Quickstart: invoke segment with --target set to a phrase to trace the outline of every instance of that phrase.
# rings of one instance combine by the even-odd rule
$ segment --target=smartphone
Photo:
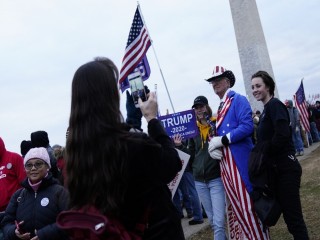
[[[19,224],[16,220],[15,223],[16,228],[20,234],[24,234],[25,232],[25,231],[21,229],[21,224]]]
[[[136,108],[139,108],[138,100],[140,97],[142,101],[146,101],[147,99],[144,85],[143,80],[139,71],[138,71],[128,75],[128,79],[131,91],[131,94],[133,98],[133,102],[134,102]]]

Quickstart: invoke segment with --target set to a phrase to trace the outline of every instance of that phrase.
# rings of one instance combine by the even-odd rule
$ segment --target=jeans
[[[202,221],[203,220],[202,209],[197,191],[195,185],[194,177],[193,176],[192,172],[184,172],[185,182],[188,188],[190,197],[192,203],[193,213],[193,219],[198,221]]]
[[[307,133],[307,137],[309,142],[310,147],[313,143],[313,140],[310,132],[306,132]]]
[[[177,190],[173,198],[173,202],[180,216],[183,217],[183,212],[181,202],[182,199],[183,203],[183,204],[187,211],[188,215],[192,215],[193,213],[192,201],[190,196],[190,192],[187,184],[186,179],[185,173],[184,172],[181,179]],[[181,196],[180,194],[181,192]]]
[[[200,199],[208,217],[208,219],[214,233],[214,240],[225,240],[226,236],[225,231],[226,231],[225,222],[225,215],[226,203],[225,192],[221,177],[208,181],[207,183],[196,181],[195,182],[196,189],[200,198]]]
[[[319,140],[319,134],[317,129],[316,124],[315,122],[310,122],[310,131],[312,136],[313,142],[319,142],[320,138]]]
[[[303,148],[303,144],[301,135],[300,130],[296,131],[294,130],[296,129],[293,129],[292,134],[292,138],[296,151],[296,152],[300,152],[304,150]]]

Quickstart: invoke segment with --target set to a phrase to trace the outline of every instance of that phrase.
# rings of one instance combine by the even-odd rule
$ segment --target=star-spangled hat
[[[227,71],[224,67],[218,66],[216,66],[213,71],[212,75],[207,79],[205,79],[206,81],[211,82],[219,79],[223,77],[225,77],[229,79],[230,81],[230,87],[233,87],[235,83],[235,77],[232,71],[228,70]]]

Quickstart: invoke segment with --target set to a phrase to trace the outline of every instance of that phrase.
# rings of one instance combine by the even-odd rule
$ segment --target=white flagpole
[[[144,22],[145,27],[148,33],[151,43],[151,45],[153,49],[158,66],[164,83],[169,99],[173,112],[174,114],[175,112],[175,110],[169,93],[164,76],[158,60],[156,52],[154,47],[152,38],[151,37],[143,16],[142,13],[139,2],[137,2],[139,11],[143,22]]]

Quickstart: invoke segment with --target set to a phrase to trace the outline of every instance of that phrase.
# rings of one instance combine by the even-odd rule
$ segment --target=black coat
[[[135,225],[147,211],[148,219],[148,228],[144,235],[144,239],[162,240],[171,239],[179,240],[184,239],[183,230],[181,226],[181,220],[172,202],[172,197],[167,185],[175,177],[177,173],[182,167],[181,161],[171,139],[168,137],[159,120],[153,119],[148,124],[148,130],[149,136],[143,133],[136,134],[137,141],[128,141],[126,144],[128,149],[129,175],[129,184],[125,199],[125,205],[121,210],[122,221],[127,228],[134,228]]]
[[[17,222],[24,221],[21,227],[23,231],[31,233],[31,239],[35,234],[35,230],[37,231],[37,235],[40,240],[67,239],[63,231],[58,228],[55,223],[57,215],[62,211],[67,209],[68,203],[68,192],[63,186],[59,185],[56,179],[54,179],[50,174],[45,178],[44,178],[37,192],[34,191],[29,184],[27,179],[24,180],[22,184],[23,188],[16,191],[12,197],[8,206],[7,206],[4,218],[1,223],[5,237],[5,239],[12,240],[18,239],[15,233],[15,219]]]

